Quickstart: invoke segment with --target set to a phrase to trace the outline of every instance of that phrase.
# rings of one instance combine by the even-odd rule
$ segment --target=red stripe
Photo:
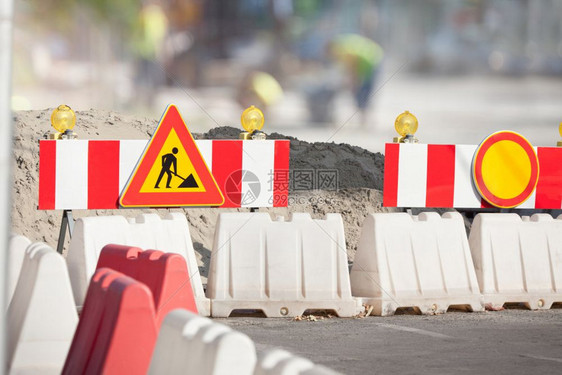
[[[385,160],[384,175],[383,198],[383,206],[388,207],[396,207],[397,205],[398,174],[399,164],[399,149],[400,145],[396,143],[385,144]]]
[[[118,203],[119,195],[119,141],[88,141],[88,209],[114,209],[119,207]]]
[[[558,147],[539,147],[537,150],[540,168],[539,176],[536,191],[535,209],[560,209],[562,206],[562,148]]]
[[[212,148],[212,172],[219,188],[222,192],[226,202],[220,207],[241,207],[241,187],[242,169],[243,141],[239,140],[214,140]]]
[[[38,208],[44,210],[55,209],[55,199],[56,177],[56,140],[41,140],[39,146],[40,151],[39,170],[39,201]]]
[[[274,171],[273,175],[274,179],[273,186],[273,207],[286,207],[288,204],[289,178],[289,168],[290,146],[290,141],[280,140],[275,140]]]
[[[428,145],[427,166],[426,207],[453,207],[454,203],[454,185],[455,163],[455,145]]]

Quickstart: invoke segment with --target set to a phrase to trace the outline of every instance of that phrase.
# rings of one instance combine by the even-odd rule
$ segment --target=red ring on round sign
[[[500,131],[490,135],[480,144],[475,153],[473,161],[473,181],[475,186],[483,199],[494,206],[502,208],[510,208],[515,207],[525,202],[532,194],[535,189],[538,182],[539,168],[538,158],[534,149],[528,140],[518,133],[510,131]],[[511,141],[519,145],[525,152],[529,158],[531,173],[528,184],[520,194],[515,197],[508,199],[501,198],[493,194],[486,185],[482,171],[483,160],[486,153],[493,145],[501,141]]]

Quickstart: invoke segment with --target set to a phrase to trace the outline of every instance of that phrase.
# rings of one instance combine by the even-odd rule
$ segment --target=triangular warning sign
[[[224,198],[205,162],[176,106],[170,104],[164,113],[157,128],[137,164],[120,198],[120,205],[124,207],[169,207],[192,206],[221,206],[224,202]]]

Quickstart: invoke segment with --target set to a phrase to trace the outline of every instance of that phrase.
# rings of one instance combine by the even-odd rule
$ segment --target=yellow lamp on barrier
[[[559,133],[562,139],[562,121],[559,126]],[[560,147],[562,147],[562,140],[561,140],[557,142],[557,146]]]
[[[265,139],[265,133],[261,132],[264,124],[264,116],[261,110],[254,106],[250,106],[244,110],[241,116],[241,123],[246,132],[240,133],[240,139]]]
[[[52,134],[50,138],[57,139],[72,138],[76,138],[76,136],[72,130],[74,128],[76,121],[76,116],[73,110],[69,106],[65,105],[60,105],[52,112],[51,119],[51,126],[59,133]]]
[[[405,111],[398,116],[395,121],[395,129],[400,136],[394,138],[394,142],[398,143],[416,143],[419,141],[414,136],[418,128],[418,121],[416,117],[408,111]]]

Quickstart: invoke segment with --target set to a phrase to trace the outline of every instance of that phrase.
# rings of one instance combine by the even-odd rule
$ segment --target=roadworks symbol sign
[[[215,180],[207,166],[176,106],[170,104],[163,115],[158,126],[131,176],[120,198],[120,205],[124,207],[168,207],[191,206],[218,206],[224,204],[224,198]]]

